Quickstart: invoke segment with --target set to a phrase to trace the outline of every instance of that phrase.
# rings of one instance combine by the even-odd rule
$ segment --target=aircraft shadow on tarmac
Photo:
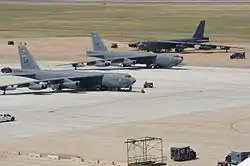
[[[209,54],[220,53],[233,53],[236,51],[226,51],[228,52],[219,50],[217,51],[201,51],[199,50],[195,51],[197,50],[194,50],[190,51],[185,51],[180,54],[186,54],[199,53],[204,53],[205,55],[205,53]]]
[[[56,93],[60,93],[61,94],[66,93],[77,94],[81,95],[82,94],[86,94],[92,92],[119,92],[136,93],[140,93],[142,92],[138,89],[140,88],[134,88],[134,90],[130,91],[117,91],[115,90],[111,91],[113,90],[107,91],[103,91],[87,90],[69,90],[53,91],[45,91],[41,92],[43,91],[37,92],[39,91],[34,92],[34,91],[27,92],[23,92],[7,93],[7,91],[5,95],[4,94],[0,94],[0,96],[5,96],[8,95],[6,96],[26,95],[52,95]]]
[[[57,93],[66,93],[81,94],[86,94],[86,91],[72,90],[64,90],[60,91],[37,91],[33,92],[35,91],[26,92],[22,92],[8,93],[7,91],[5,95],[3,94],[0,95],[1,96],[10,95],[27,95],[31,94],[36,95],[51,95]]]
[[[86,69],[82,68],[80,69],[76,69],[80,71],[96,70],[106,71],[121,70],[139,70],[137,71],[144,69],[148,69],[148,70],[152,69],[150,70],[155,70],[155,69],[144,67],[118,67],[112,68],[107,67],[103,68],[97,68],[91,69],[93,68],[89,69],[90,68]],[[184,64],[180,64],[179,67],[175,68],[176,67],[172,68],[168,68],[164,69],[165,68],[160,68],[158,69],[167,70],[165,69],[170,70],[190,70],[186,68],[181,67],[186,65]],[[182,68],[179,68],[180,67]]]
[[[226,52],[226,50],[197,50],[193,49],[195,50],[186,50],[182,52],[169,51],[161,52],[164,53],[169,53],[180,54],[178,53],[182,54],[186,54],[199,53],[206,53],[210,54],[217,53],[233,53],[236,51],[230,50],[229,50]],[[135,50],[133,51],[137,51],[139,50]]]
[[[90,70],[100,70],[105,71],[120,70],[136,70],[145,69],[149,69],[145,67],[141,67],[135,66],[137,67],[117,67],[109,68],[111,67],[96,68],[92,68],[84,69],[86,68],[76,69],[79,70],[85,70],[83,71]]]
[[[168,70],[189,70],[191,69],[183,68],[172,68],[170,69]]]

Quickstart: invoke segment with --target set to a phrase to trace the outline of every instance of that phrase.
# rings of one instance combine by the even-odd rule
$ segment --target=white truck
[[[0,122],[5,122],[14,121],[15,119],[15,117],[9,114],[5,113],[0,113]]]

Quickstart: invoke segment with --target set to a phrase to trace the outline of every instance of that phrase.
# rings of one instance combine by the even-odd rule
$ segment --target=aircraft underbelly
[[[142,57],[138,58],[131,58],[131,60],[136,60],[136,63],[139,64],[146,64],[153,63],[155,61],[155,57]]]
[[[88,78],[84,78],[84,80],[81,80],[80,83],[80,88],[85,89],[91,89],[95,87],[103,85],[102,84],[102,77],[96,77],[94,78],[90,77]]]

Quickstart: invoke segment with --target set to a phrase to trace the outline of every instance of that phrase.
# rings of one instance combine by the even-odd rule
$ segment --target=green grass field
[[[249,21],[250,9],[250,5],[208,5],[194,4],[186,5],[160,4],[154,5],[144,4],[91,4],[63,5],[47,4],[43,5],[21,4],[0,4],[0,38],[39,37],[64,37],[87,36],[93,30],[98,31],[102,37],[128,41],[133,41],[139,39],[159,39],[164,38],[187,37],[191,36],[198,23],[202,19],[207,20],[206,33],[212,36],[212,38],[220,38],[220,40],[239,41],[248,41],[250,38],[250,26]]]

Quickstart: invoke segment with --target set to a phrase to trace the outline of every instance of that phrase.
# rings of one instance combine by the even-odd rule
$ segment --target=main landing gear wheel
[[[147,69],[148,68],[153,68],[151,69],[156,68],[156,65],[152,64],[151,64],[146,64]]]
[[[63,89],[61,88],[52,88],[53,91],[61,91]]]
[[[95,89],[97,90],[95,91],[98,91],[102,90],[102,87],[98,85],[98,87],[97,85]]]
[[[132,91],[132,86],[129,86],[129,91]]]

